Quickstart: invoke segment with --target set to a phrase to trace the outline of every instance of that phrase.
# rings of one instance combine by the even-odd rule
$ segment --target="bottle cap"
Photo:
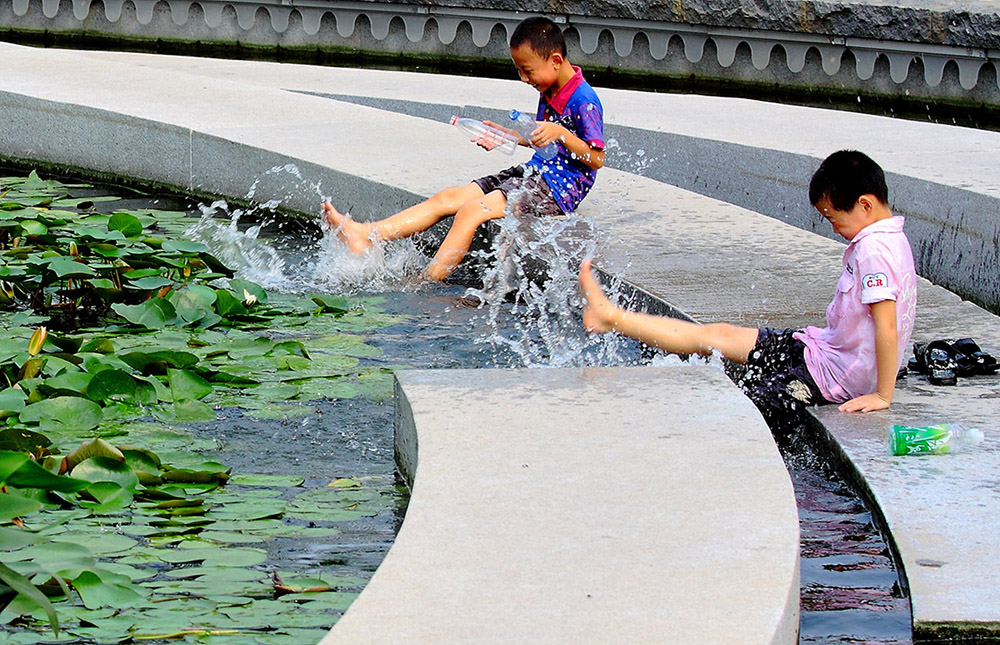
[[[521,114],[518,110],[514,109],[512,109],[509,113],[509,118],[514,121],[516,121],[521,115]]]

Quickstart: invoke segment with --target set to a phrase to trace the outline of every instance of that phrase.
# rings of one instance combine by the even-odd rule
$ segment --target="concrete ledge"
[[[322,643],[423,643],[442,642],[629,643],[670,641],[690,643],[795,643],[798,629],[798,519],[790,480],[769,432],[756,410],[717,369],[651,368],[609,369],[477,370],[406,371],[397,374],[397,451],[405,468],[414,466],[411,501],[398,537],[373,579]]]

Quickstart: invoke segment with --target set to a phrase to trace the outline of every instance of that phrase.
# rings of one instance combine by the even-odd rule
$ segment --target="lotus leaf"
[[[183,369],[196,364],[199,359],[195,354],[189,352],[173,350],[155,350],[146,352],[142,351],[133,351],[119,355],[119,358],[134,369],[147,374],[165,374],[168,368]]]
[[[310,297],[319,307],[320,311],[328,313],[339,314],[347,313],[350,309],[350,301],[346,298],[339,296],[335,296],[327,294],[315,294]]]
[[[234,278],[229,281],[229,288],[233,290],[241,300],[245,300],[244,292],[248,293],[255,298],[255,302],[263,303],[268,301],[268,295],[264,289],[259,285],[253,282],[247,280]]]
[[[132,215],[120,212],[112,215],[107,222],[108,231],[119,230],[126,238],[135,237],[142,234],[143,226],[139,219]]]
[[[275,475],[244,473],[234,474],[230,481],[230,484],[242,486],[281,487],[296,487],[300,486],[305,482],[303,477],[292,475]]]
[[[40,222],[36,220],[22,220],[20,224],[24,235],[29,236],[42,236],[48,233],[48,228]]]
[[[175,309],[169,301],[163,298],[154,298],[137,305],[127,305],[119,303],[113,304],[111,309],[133,324],[151,329],[159,329],[175,323],[177,317]]]
[[[121,451],[116,447],[101,438],[94,439],[82,442],[79,446],[66,455],[65,460],[67,469],[71,471],[78,465],[88,459],[99,456],[120,462],[124,462],[125,458]]]
[[[195,284],[190,284],[183,289],[173,292],[170,297],[170,301],[174,306],[178,316],[190,323],[201,320],[210,314],[216,315],[213,307],[216,300],[216,291],[206,286]]]
[[[79,594],[85,606],[91,609],[102,607],[113,607],[123,609],[133,608],[139,603],[144,600],[144,596],[138,591],[139,587],[134,586],[126,579],[123,584],[119,576],[112,576],[116,581],[104,581],[104,576],[100,576],[90,571],[85,571],[73,580],[73,585]]]
[[[65,371],[51,378],[46,379],[42,386],[46,391],[47,396],[60,395],[78,395],[85,390],[93,378],[93,375],[83,371]]]
[[[25,407],[20,413],[20,420],[25,423],[38,423],[41,429],[72,430],[86,430],[96,427],[103,417],[103,412],[100,406],[92,401],[78,397],[65,396],[43,400]]]
[[[212,421],[216,419],[216,414],[211,407],[203,402],[193,399],[177,402],[168,408],[153,410],[153,416],[164,422],[171,423],[187,423]]]
[[[14,518],[25,516],[42,508],[42,503],[36,500],[25,497],[9,492],[5,493],[0,493],[0,521],[7,522]]]
[[[86,390],[86,397],[94,401],[99,402],[113,399],[118,400],[135,397],[138,387],[135,378],[124,371],[112,368],[101,371],[92,377]]]
[[[213,391],[212,385],[202,377],[190,370],[176,369],[167,369],[167,376],[174,402],[179,403],[185,401],[203,398]]]
[[[94,498],[97,504],[84,501],[80,505],[93,511],[105,512],[111,510],[119,510],[128,507],[132,502],[134,497],[132,493],[116,482],[105,481],[91,483],[86,489],[86,493]]]
[[[48,263],[48,268],[55,273],[58,278],[63,279],[93,277],[97,275],[96,271],[86,264],[67,257],[60,257],[54,259]]]
[[[111,458],[102,456],[95,456],[81,462],[71,470],[71,476],[91,482],[109,481],[117,483],[133,493],[139,485],[138,477],[127,464]]]
[[[130,289],[148,291],[159,289],[163,287],[173,285],[174,281],[165,277],[157,275],[153,275],[142,277],[134,277],[130,274],[126,274],[125,277],[127,281],[123,286]]]
[[[87,482],[53,473],[47,470],[33,460],[28,459],[14,471],[6,475],[4,483],[9,486],[25,489],[32,488],[63,492],[75,492],[87,487]]]
[[[209,249],[202,243],[184,240],[168,240],[163,242],[161,249],[168,252],[174,252],[186,254],[193,254],[208,253]]]

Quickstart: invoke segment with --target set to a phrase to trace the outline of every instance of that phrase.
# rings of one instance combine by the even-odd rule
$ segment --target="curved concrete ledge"
[[[399,113],[315,95],[325,93],[441,106],[439,100],[498,109],[535,103],[533,90],[517,83],[285,65],[30,49],[0,44],[0,155],[136,174],[185,188],[241,198],[258,179],[257,197],[284,198],[292,206],[309,212],[323,193],[365,217],[383,214],[445,185],[496,170],[497,160],[463,143],[448,126]],[[974,638],[997,633],[997,514],[995,462],[1000,430],[993,407],[1000,377],[963,380],[957,388],[933,388],[912,375],[902,383],[892,412],[858,417],[819,407],[815,413],[857,469],[889,527],[909,581],[916,637]],[[820,322],[839,269],[843,245],[748,210],[642,177],[646,156],[637,151],[616,169],[606,168],[584,207],[608,232],[603,265],[697,320],[728,320],[747,325],[798,326]],[[611,126],[669,134],[687,146],[662,149],[662,163],[692,167],[703,176],[747,178],[746,191],[767,195],[779,185],[797,187],[809,179],[805,166],[835,149],[848,146],[869,150],[888,170],[928,195],[941,185],[996,200],[1000,178],[995,162],[1000,134],[943,126],[713,98],[602,91]],[[891,422],[924,423],[959,420],[981,425],[988,440],[971,454],[925,460],[881,456],[882,433]],[[915,340],[972,336],[995,355],[1000,355],[998,318],[938,287],[922,282]],[[304,178],[270,168],[295,161]],[[801,196],[784,207],[806,213],[810,209]],[[579,399],[567,396],[558,402],[569,416]],[[737,150],[746,156],[715,158],[719,150]],[[808,138],[788,137],[788,132],[808,132]]]
[[[1000,18],[989,6],[974,2],[948,4],[790,1],[746,3],[697,0],[653,5],[632,0],[595,6],[578,2],[561,3],[558,18],[569,27],[572,54],[584,54],[593,65],[654,76],[694,76],[803,87],[818,86],[900,96],[942,97],[1000,105]],[[435,5],[394,2],[330,2],[322,0],[236,2],[221,0],[14,0],[0,6],[0,25],[16,31],[95,35],[144,40],[169,39],[190,42],[355,51],[426,56],[457,56],[506,63],[506,40],[517,22],[528,12],[551,13],[549,3],[465,1]]]
[[[670,641],[690,643],[795,643],[798,631],[798,516],[788,476],[768,429],[756,410],[720,371],[694,368],[606,368],[600,369],[406,371],[397,374],[397,451],[400,463],[415,468],[406,519],[388,555],[368,585],[322,643],[431,643],[435,642],[632,643]]]

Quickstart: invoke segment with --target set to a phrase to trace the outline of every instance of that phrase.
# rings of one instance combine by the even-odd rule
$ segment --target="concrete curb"
[[[406,519],[387,557],[365,589],[322,643],[420,643],[443,642],[626,643],[655,642],[796,643],[798,630],[798,517],[790,482],[770,433],[757,411],[719,371],[694,368],[601,368],[597,369],[408,371],[397,374],[397,451],[403,470],[414,474]]]

